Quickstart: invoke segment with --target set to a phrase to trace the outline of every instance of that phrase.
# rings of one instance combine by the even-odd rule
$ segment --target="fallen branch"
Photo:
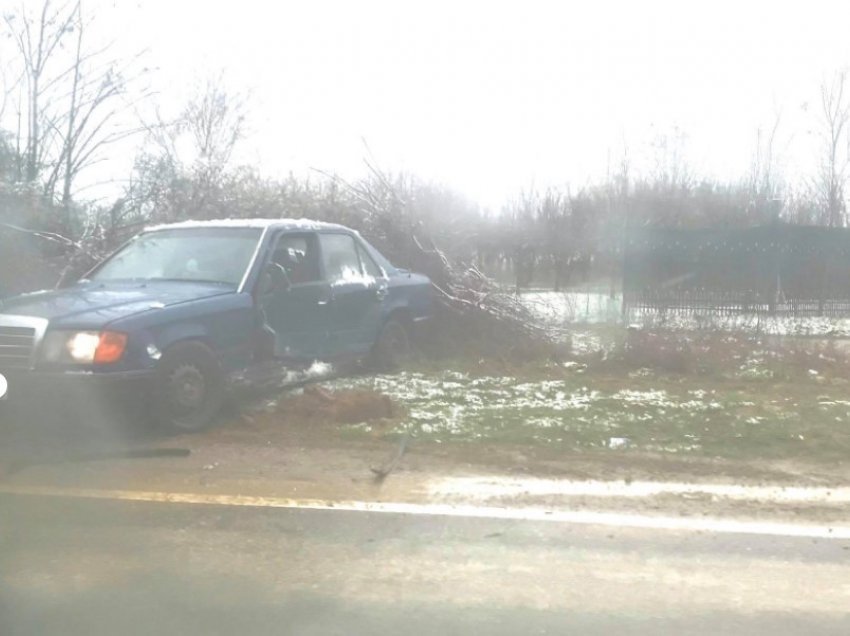
[[[57,233],[31,230],[7,223],[3,222],[0,222],[0,226],[17,232],[26,234],[50,241],[55,242],[67,247],[72,247],[76,249],[82,249],[82,246],[78,243],[64,236]]]
[[[558,335],[524,304],[473,265],[458,261],[437,246],[425,227],[419,222],[414,207],[417,203],[412,192],[408,192],[405,183],[396,183],[378,169],[372,158],[364,161],[371,177],[352,184],[334,175],[321,173],[350,192],[361,212],[363,230],[392,261],[428,276],[432,281],[436,302],[448,309],[450,313],[466,319],[478,319],[498,323],[498,329],[505,329],[509,337],[551,343]]]
[[[394,454],[389,461],[379,467],[370,467],[371,472],[375,475],[375,481],[379,483],[383,482],[386,478],[398,465],[405,453],[410,439],[410,434],[406,433],[402,438]]]

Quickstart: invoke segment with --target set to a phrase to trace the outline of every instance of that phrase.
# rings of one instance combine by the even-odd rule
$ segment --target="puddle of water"
[[[531,496],[650,497],[662,495],[704,495],[735,500],[759,501],[782,503],[824,503],[839,504],[850,503],[850,487],[825,488],[821,487],[770,487],[723,484],[700,484],[669,482],[651,482],[639,481],[631,482],[579,481],[530,478],[524,479],[492,477],[441,478],[429,484],[428,491],[431,496],[450,497],[454,496],[481,501],[496,498],[514,496]]]

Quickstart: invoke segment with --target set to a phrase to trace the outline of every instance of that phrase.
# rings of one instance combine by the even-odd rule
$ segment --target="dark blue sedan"
[[[39,394],[69,387],[110,395],[122,390],[148,397],[157,420],[172,429],[188,431],[205,427],[220,409],[226,389],[237,378],[256,378],[317,360],[335,361],[369,358],[382,367],[393,367],[408,350],[413,328],[431,314],[430,282],[426,277],[395,267],[356,232],[342,226],[311,221],[282,219],[190,222],[154,227],[142,232],[72,287],[17,296],[0,301],[0,372],[8,382],[7,400],[37,400]]]

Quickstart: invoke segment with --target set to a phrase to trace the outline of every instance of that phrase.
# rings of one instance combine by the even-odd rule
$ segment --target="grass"
[[[791,459],[819,462],[846,462],[850,454],[850,365],[832,343],[789,343],[723,335],[687,336],[684,341],[665,335],[640,334],[636,344],[615,341],[617,335],[606,329],[581,335],[581,343],[603,342],[603,351],[587,347],[568,361],[535,360],[512,363],[501,358],[436,360],[399,375],[340,379],[327,385],[330,390],[354,389],[375,391],[390,397],[407,412],[381,433],[407,431],[420,438],[440,443],[473,442],[538,445],[575,450],[592,449],[608,453],[638,451],[744,460]],[[376,434],[380,427],[369,421],[345,425],[349,434]]]
[[[509,376],[475,377],[467,373],[448,371],[432,374],[413,372],[392,376],[338,380],[330,389],[372,389],[391,397],[407,409],[408,415],[399,422],[395,431],[409,430],[418,437],[440,442],[473,441],[559,445],[575,449],[608,449],[614,452],[637,450],[732,458],[799,458],[822,460],[841,460],[850,456],[850,404],[845,387],[823,386],[814,380],[809,384],[720,381],[696,385],[677,378],[645,374],[608,378],[566,372],[548,379],[530,381]],[[353,424],[349,430],[371,432],[370,423]]]

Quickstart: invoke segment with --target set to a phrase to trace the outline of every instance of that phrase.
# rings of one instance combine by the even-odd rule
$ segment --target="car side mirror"
[[[284,268],[277,263],[272,262],[268,264],[263,272],[260,283],[260,295],[266,295],[281,291],[288,291],[291,286],[291,282]]]

